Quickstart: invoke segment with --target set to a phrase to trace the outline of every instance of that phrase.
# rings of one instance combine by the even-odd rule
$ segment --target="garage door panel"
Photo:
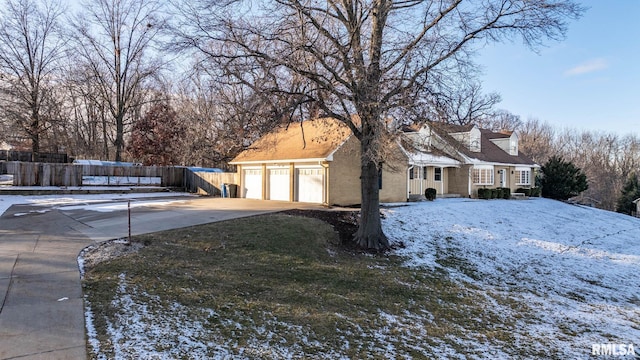
[[[269,169],[269,199],[273,200],[290,201],[290,176],[289,169]]]
[[[243,197],[247,198],[256,199],[262,199],[262,171],[259,169],[248,169],[244,171],[244,192]]]
[[[297,174],[297,194],[296,199],[300,202],[319,203],[323,203],[323,192],[324,184],[323,169],[298,169]]]

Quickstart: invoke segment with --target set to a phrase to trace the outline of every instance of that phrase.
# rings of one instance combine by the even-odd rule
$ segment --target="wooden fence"
[[[238,184],[237,173],[224,173],[202,172],[193,172],[187,169],[185,170],[185,187],[186,191],[194,193],[207,194],[213,196],[217,196],[221,195],[221,184]]]
[[[221,184],[238,184],[237,173],[194,172],[185,167],[141,166],[108,166],[18,162],[0,162],[0,174],[13,174],[13,186],[83,186],[83,182],[89,182],[88,178],[102,177],[106,179],[99,185],[119,185],[116,179],[129,178],[147,179],[156,178],[161,179],[156,185],[166,187],[181,188],[186,191],[217,196],[221,195]],[[153,185],[143,181],[138,181],[138,184]]]
[[[11,161],[32,162],[32,152],[25,151],[7,150],[0,150],[0,161]],[[38,156],[37,162],[52,163],[68,163],[69,159],[67,154],[61,153],[54,153],[40,152]]]

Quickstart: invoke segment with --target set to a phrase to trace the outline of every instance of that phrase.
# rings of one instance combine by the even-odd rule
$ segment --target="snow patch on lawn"
[[[119,279],[119,285],[111,305],[116,309],[127,309],[116,314],[116,320],[112,322],[107,320],[107,331],[112,343],[114,358],[118,359],[141,358],[146,359],[169,358],[211,359],[210,349],[217,347],[215,343],[199,341],[207,331],[208,319],[216,313],[209,309],[202,309],[198,314],[194,314],[193,310],[176,303],[170,305],[170,309],[168,317],[154,310],[162,307],[161,300],[157,297],[145,293],[139,294],[128,286],[126,280],[126,274],[120,274]],[[101,353],[100,345],[95,338],[95,328],[89,332],[89,341],[97,358],[102,359],[108,359],[105,355]],[[213,359],[222,359],[227,358],[229,354],[216,350],[217,355]],[[179,336],[165,336],[169,334],[175,334]]]
[[[525,302],[531,309],[537,321],[520,320],[514,335],[518,341],[544,348],[550,344],[557,350],[567,349],[567,357],[575,358],[575,348],[587,357],[593,344],[608,343],[630,344],[640,339],[640,287],[637,279],[640,272],[640,219],[587,207],[571,205],[545,199],[535,199],[528,201],[449,199],[433,201],[385,210],[384,230],[393,243],[405,245],[395,253],[406,258],[406,265],[427,271],[442,269],[460,282],[471,283],[477,288]]]
[[[334,315],[350,324],[349,330],[335,329],[343,342],[333,349],[319,342],[309,326],[288,323],[266,312],[262,314],[259,324],[246,314],[236,313],[231,321],[212,310],[170,304],[170,311],[164,310],[159,297],[140,292],[128,284],[126,274],[120,275],[118,290],[111,305],[119,311],[116,320],[108,324],[109,342],[100,343],[92,326],[95,320],[88,304],[87,317],[88,337],[96,357],[105,359],[111,345],[114,358],[144,358],[241,359],[264,358],[281,359],[304,358],[343,359],[348,349],[363,349],[373,357],[398,358],[419,357],[449,359],[507,359],[524,356],[517,349],[536,352],[530,358],[542,357],[590,359],[593,344],[633,344],[637,352],[640,347],[640,288],[637,277],[640,272],[640,219],[600,210],[543,199],[525,201],[452,199],[439,200],[384,209],[383,228],[393,244],[404,245],[393,252],[404,259],[404,264],[418,272],[443,272],[478,299],[478,303],[487,305],[485,312],[498,319],[494,324],[472,316],[463,323],[451,323],[452,331],[438,337],[427,332],[427,326],[439,320],[426,307],[420,311],[395,314],[379,310],[377,319],[368,329],[340,314]],[[498,331],[507,329],[511,336],[508,340],[490,339],[491,328],[482,333],[473,329],[488,325]],[[245,332],[257,334],[242,344],[238,344],[236,335]],[[397,344],[412,348],[412,354],[398,352]],[[356,332],[362,338],[376,341],[350,342]]]
[[[159,192],[155,193],[108,194],[67,195],[49,195],[33,196],[11,195],[0,195],[0,216],[13,205],[30,205],[57,208],[67,206],[67,210],[75,209],[71,207],[76,205],[76,209],[84,209],[98,211],[112,211],[121,210],[127,206],[126,202],[121,203],[115,207],[108,205],[98,206],[91,206],[98,204],[105,204],[117,200],[142,199],[146,198],[179,197],[183,196],[188,197],[192,197],[195,195],[184,193],[172,193]],[[151,205],[167,205],[167,203],[162,203],[151,201]],[[141,202],[137,202],[136,205],[132,201],[132,206],[146,206]],[[20,216],[28,215],[26,213],[14,214]],[[50,210],[40,210],[34,212],[45,212]]]

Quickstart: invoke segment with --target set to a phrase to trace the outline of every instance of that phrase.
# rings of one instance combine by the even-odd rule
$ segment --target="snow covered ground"
[[[527,201],[499,200],[440,199],[433,202],[425,202],[387,209],[383,227],[392,242],[405,244],[397,253],[406,257],[406,265],[427,271],[442,269],[459,281],[484,289],[486,294],[499,294],[526,304],[536,321],[519,320],[514,336],[517,342],[564,352],[568,358],[581,358],[599,344],[611,344],[618,353],[623,355],[632,347],[640,355],[640,219],[611,212],[544,199],[534,199]],[[504,315],[508,317],[512,310],[503,306]],[[451,258],[458,259],[457,265],[452,266]],[[468,344],[478,349],[483,344]]]
[[[440,346],[433,346],[434,340],[420,324],[434,320],[426,307],[423,312],[394,316],[380,311],[380,321],[387,325],[372,330],[378,343],[400,336],[415,346],[416,354],[440,354],[441,359],[510,359],[513,353],[501,347],[522,347],[559,358],[585,359],[592,358],[592,350],[604,354],[623,354],[632,349],[640,354],[640,219],[596,209],[572,205],[545,199],[509,200],[439,199],[433,202],[414,203],[384,208],[383,228],[393,243],[405,246],[395,251],[405,259],[405,265],[418,271],[442,271],[477,295],[480,303],[493,304],[486,310],[516,324],[508,344],[471,334],[464,339],[442,339]],[[148,304],[131,304],[128,290],[123,282],[116,305],[122,312],[122,327],[108,329],[113,342],[122,345],[115,350],[124,358],[149,355],[172,358],[190,354],[190,358],[206,358],[206,348],[219,348],[220,359],[233,357],[221,343],[199,342],[198,338],[206,326],[189,318],[188,312],[177,304],[170,319],[149,319]],[[88,310],[87,321],[90,342],[96,350],[101,347],[92,329],[93,315]],[[162,335],[177,330],[189,339],[165,344]],[[143,347],[161,341],[169,350],[163,355]],[[296,357],[294,349],[280,349],[279,354],[286,358]],[[391,341],[385,354],[390,357],[405,357],[394,353]],[[456,347],[450,346],[452,341],[471,351],[463,353]],[[333,349],[338,352],[327,358],[341,358],[340,349]],[[305,341],[306,334],[300,330],[300,341]],[[429,336],[431,343],[422,341]],[[620,358],[634,358],[630,354]],[[313,358],[323,358],[318,353]]]
[[[10,195],[0,195],[0,216],[11,206],[19,204],[42,206],[44,212],[53,207],[58,208],[66,207],[65,210],[84,209],[96,211],[106,212],[127,209],[127,199],[137,199],[131,206],[134,207],[168,204],[173,201],[178,200],[157,200],[157,198],[167,197],[178,197],[182,196],[191,197],[195,195],[184,193],[161,192],[156,192],[152,193],[110,194],[65,195],[48,195],[32,196]],[[147,198],[156,198],[155,200],[144,200]],[[14,214],[19,217],[22,214]]]

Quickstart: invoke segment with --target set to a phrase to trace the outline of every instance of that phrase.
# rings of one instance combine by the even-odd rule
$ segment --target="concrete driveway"
[[[90,206],[49,206],[14,205],[0,217],[0,359],[86,359],[83,297],[76,257],[82,249],[93,243],[128,236],[128,221],[126,201],[111,202],[110,212],[97,211]],[[244,199],[190,198],[182,197],[167,205],[155,204],[136,206],[136,199],[131,200],[133,207],[131,212],[132,234],[141,234],[297,208],[320,208],[320,205]]]

